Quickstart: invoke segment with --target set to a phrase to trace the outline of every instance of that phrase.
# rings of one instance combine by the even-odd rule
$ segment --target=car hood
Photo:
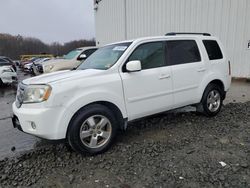
[[[43,66],[47,66],[56,64],[59,63],[68,62],[71,60],[63,59],[53,59],[45,62],[39,63],[37,64],[42,64]]]
[[[103,73],[104,70],[88,69],[86,70],[78,70],[70,71],[70,70],[54,72],[53,73],[45,74],[31,78],[24,80],[23,83],[27,85],[36,84],[47,84],[58,81],[70,78],[72,79],[80,77],[82,78],[85,77],[89,77]]]

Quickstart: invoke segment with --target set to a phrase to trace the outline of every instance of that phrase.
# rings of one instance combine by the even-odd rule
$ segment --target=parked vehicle
[[[36,58],[53,58],[55,57],[51,54],[41,53],[43,54],[39,54],[25,55],[21,55],[20,58],[21,61],[25,61],[35,57]]]
[[[40,58],[37,57],[35,57],[28,60],[25,60],[20,62],[20,68],[24,69],[24,67],[27,63],[28,64],[32,63],[38,59]]]
[[[66,139],[71,147],[76,151],[83,153],[97,154],[105,151],[111,146],[117,133],[118,129],[126,129],[128,122],[154,114],[190,105],[196,106],[198,110],[208,116],[214,116],[219,113],[231,83],[231,73],[230,64],[221,43],[218,39],[207,34],[180,34],[173,33],[166,36],[142,38],[108,45],[99,49],[74,71],[64,71],[48,74],[25,80],[19,85],[17,99],[13,104],[13,110],[14,114],[13,121],[14,126],[25,132],[42,138],[54,140]]]
[[[40,59],[40,60],[33,63],[32,68],[32,74],[37,75],[44,73],[43,72],[43,63],[50,60],[50,58],[44,58]]]
[[[36,74],[34,72],[34,67],[38,66],[41,62],[44,62],[50,59],[48,58],[38,58],[34,60],[29,63],[25,64],[23,68],[24,71],[32,74]]]
[[[70,52],[62,58],[60,59],[53,59],[43,63],[43,73],[49,73],[62,70],[69,70],[73,69],[77,67],[86,59],[93,53],[97,50],[97,47],[82,47],[84,48],[79,48],[74,50]]]
[[[33,63],[27,63],[29,64],[25,64],[23,69],[25,73],[26,72],[31,73],[32,69],[32,67]]]
[[[8,62],[9,62],[9,63],[15,71],[16,73],[17,68],[16,67],[16,63],[14,62],[9,58],[5,56],[0,56],[0,60],[4,60]]]
[[[0,86],[1,86],[5,84],[11,84],[16,81],[17,81],[17,75],[15,71],[12,67],[13,66],[7,65],[1,65],[1,59],[0,61]]]

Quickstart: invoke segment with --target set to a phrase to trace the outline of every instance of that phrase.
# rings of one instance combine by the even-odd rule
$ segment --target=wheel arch
[[[225,86],[222,80],[218,79],[213,79],[215,80],[212,80],[206,84],[205,88],[203,88],[203,91],[202,96],[200,100],[201,101],[203,96],[206,89],[210,84],[214,84],[220,87],[223,93],[222,94],[223,100],[224,100],[226,96],[225,87]]]
[[[207,85],[212,84],[214,84],[219,86],[223,91],[225,91],[225,87],[224,83],[220,80],[218,79],[216,79],[212,81]]]
[[[102,105],[106,107],[112,111],[115,115],[115,117],[119,123],[119,127],[122,131],[123,130],[126,128],[126,119],[128,118],[124,118],[122,113],[118,106],[111,102],[105,101],[96,101],[85,105],[76,111],[71,118],[67,127],[66,136],[67,137],[70,126],[70,125],[74,119],[78,114],[80,111],[89,106],[96,104]]]

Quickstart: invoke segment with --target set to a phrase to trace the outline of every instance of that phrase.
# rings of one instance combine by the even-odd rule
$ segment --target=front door
[[[125,100],[128,115],[130,120],[131,120],[150,115],[171,109],[173,105],[172,82],[172,78],[171,67],[167,66],[166,67],[165,49],[165,42],[155,42],[145,43],[138,46],[129,57],[128,61],[137,60],[141,61],[142,70],[137,72],[129,72],[131,73],[125,71],[121,73],[123,83]]]

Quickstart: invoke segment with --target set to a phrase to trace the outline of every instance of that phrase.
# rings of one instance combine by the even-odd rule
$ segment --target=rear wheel
[[[77,113],[71,122],[69,126],[70,126],[68,131],[67,138],[70,145],[74,150],[81,153],[98,154],[106,151],[112,144],[115,138],[117,131],[118,123],[111,110],[103,105],[95,104],[84,108]]]
[[[220,112],[223,102],[223,91],[218,85],[214,84],[209,84],[205,90],[205,91],[202,98],[201,102],[198,106],[198,110],[207,116],[211,117],[215,116]]]

